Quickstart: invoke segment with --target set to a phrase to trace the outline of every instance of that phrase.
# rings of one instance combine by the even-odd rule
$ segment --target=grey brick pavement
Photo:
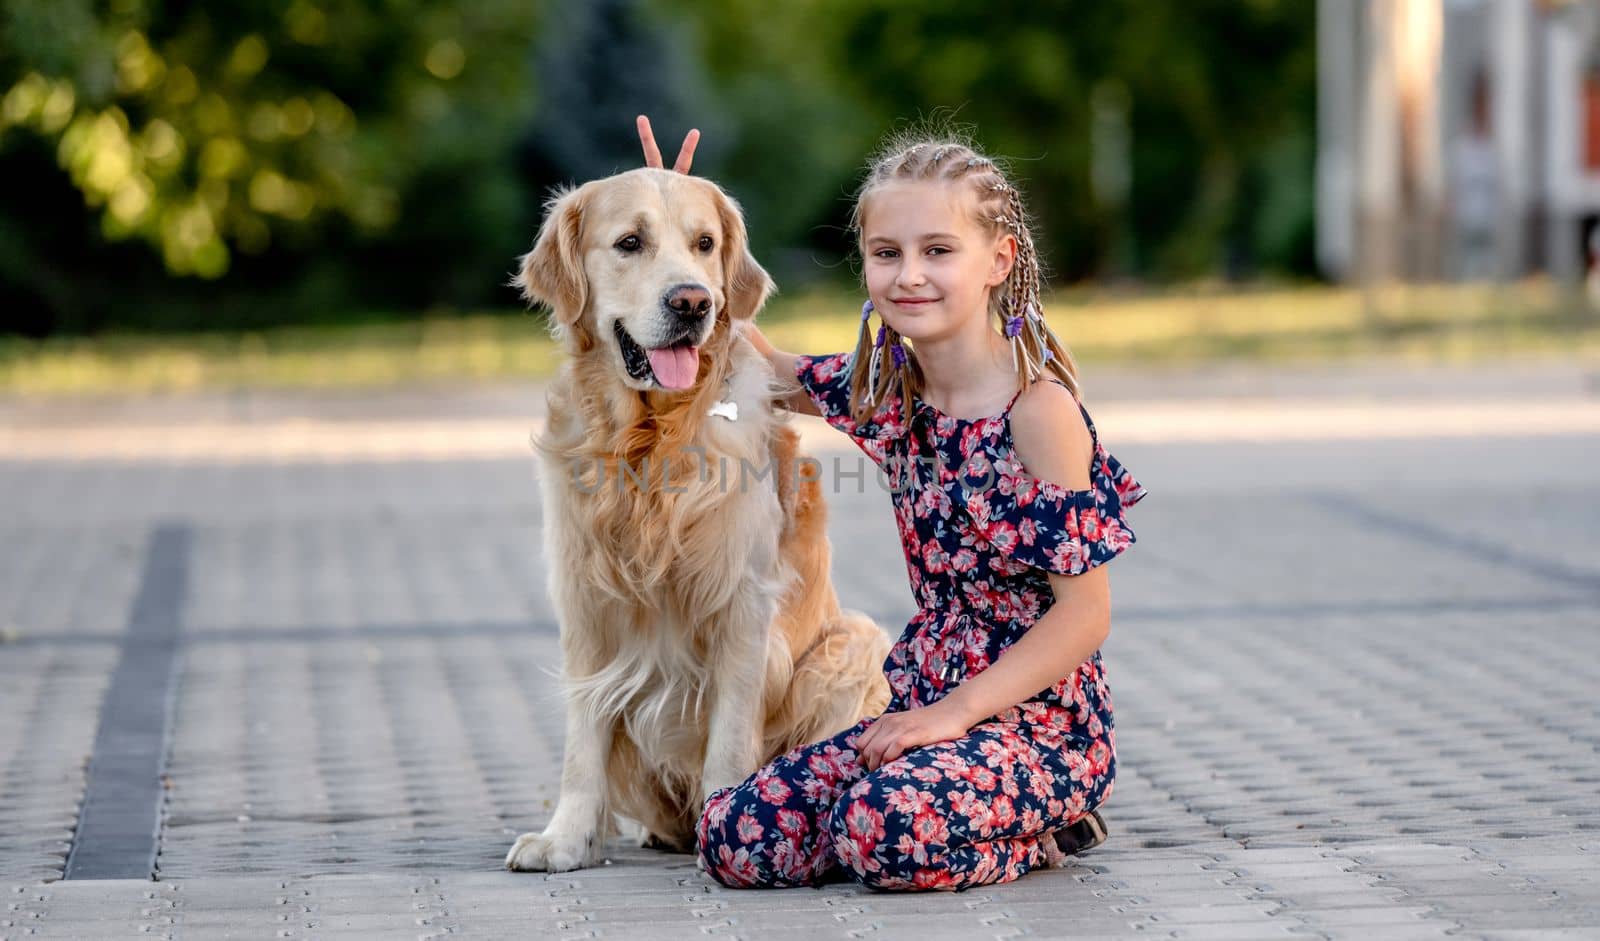
[[[1113,565],[1114,629],[1105,653],[1118,716],[1120,775],[1106,809],[1112,839],[1063,870],[1037,872],[1011,885],[937,897],[880,895],[847,886],[765,893],[731,892],[708,883],[686,858],[614,845],[609,866],[546,878],[498,869],[511,837],[546,820],[556,793],[562,728],[550,678],[559,657],[544,595],[532,461],[174,463],[144,461],[0,462],[0,938],[281,936],[820,937],[1600,937],[1600,520],[1600,440],[1593,435],[1404,441],[1117,444],[1115,427],[1101,427],[1107,442],[1153,492],[1133,513],[1140,542]],[[176,524],[193,538],[158,881],[61,881],[104,695],[137,592],[149,532]],[[912,611],[883,494],[850,486],[830,497],[838,583],[845,601],[897,627]]]

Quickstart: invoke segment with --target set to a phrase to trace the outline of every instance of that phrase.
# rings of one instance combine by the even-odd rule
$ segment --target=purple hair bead
[[[1005,328],[1005,335],[1009,338],[1013,338],[1019,335],[1022,329],[1023,321],[1022,317],[1013,317],[1007,321]]]
[[[1043,352],[1043,362],[1047,363],[1053,359],[1053,355],[1052,351],[1047,348]]]
[[[884,343],[886,335],[886,325],[880,325],[875,338],[874,348],[881,348]]]
[[[867,320],[874,309],[874,303],[869,299],[862,304],[861,317],[863,321]]]
[[[902,346],[897,343],[892,348],[892,354],[895,366],[898,368],[905,366],[906,362],[906,355]]]

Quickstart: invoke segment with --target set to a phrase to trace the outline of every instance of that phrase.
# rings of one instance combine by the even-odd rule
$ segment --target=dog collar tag
[[[725,400],[717,403],[707,412],[708,416],[721,416],[731,421],[737,420],[738,416],[738,411],[737,402],[730,400]]]

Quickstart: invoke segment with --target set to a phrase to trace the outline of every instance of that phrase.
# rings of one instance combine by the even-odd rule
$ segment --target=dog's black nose
[[[708,289],[694,284],[681,284],[670,289],[666,296],[666,306],[683,320],[699,320],[707,315],[711,306],[711,299]]]

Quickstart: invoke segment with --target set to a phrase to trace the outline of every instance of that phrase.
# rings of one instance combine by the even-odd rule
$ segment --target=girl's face
[[[873,304],[890,328],[913,341],[942,339],[959,333],[986,318],[989,290],[1006,279],[1015,257],[1016,243],[1012,234],[992,235],[975,224],[963,189],[947,182],[894,182],[875,189],[863,209],[862,238],[866,283]]]

